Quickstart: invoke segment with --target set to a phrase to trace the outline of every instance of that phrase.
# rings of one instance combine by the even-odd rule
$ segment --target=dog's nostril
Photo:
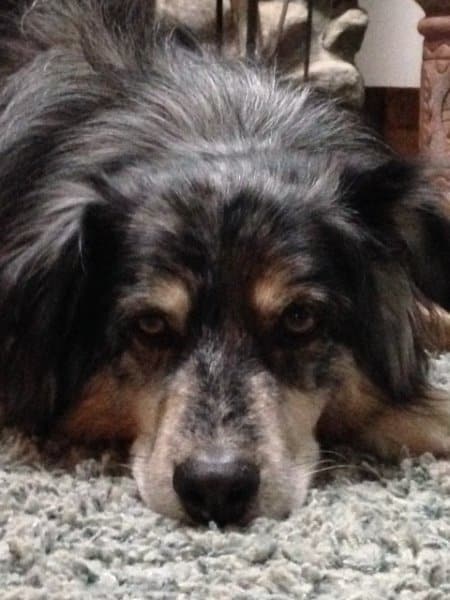
[[[212,458],[190,459],[176,466],[173,477],[173,486],[186,511],[195,521],[202,522],[214,521],[220,526],[241,521],[245,516],[251,502],[257,494],[260,479],[259,470],[255,465],[246,461],[230,457],[229,459],[223,460]]]

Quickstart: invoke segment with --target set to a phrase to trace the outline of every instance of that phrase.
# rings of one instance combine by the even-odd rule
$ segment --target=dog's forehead
[[[177,265],[192,272],[194,276],[202,275],[202,270],[215,271],[226,266],[229,270],[236,266],[238,272],[252,271],[269,262],[272,268],[274,261],[291,261],[302,255],[301,268],[306,268],[305,258],[314,242],[318,219],[310,208],[312,202],[302,202],[306,193],[303,187],[295,186],[284,186],[289,191],[265,184],[232,191],[218,189],[214,186],[191,184],[188,189],[172,190],[161,197],[152,192],[148,193],[149,202],[138,208],[133,218],[128,246],[138,259],[168,272],[176,271]]]
[[[204,311],[228,306],[228,310],[242,313],[243,308],[265,317],[279,312],[293,297],[300,281],[310,281],[317,270],[319,259],[315,250],[318,237],[317,213],[313,214],[314,203],[301,201],[310,188],[277,181],[271,183],[270,180],[240,187],[213,183],[190,183],[187,189],[164,183],[163,193],[153,194],[149,204],[139,207],[132,221],[128,246],[132,254],[131,264],[139,303],[143,302],[175,314],[180,322],[200,303]],[[300,294],[314,292],[308,287],[300,289]]]
[[[222,307],[222,312],[240,312],[248,309],[264,318],[277,313],[297,295],[307,295],[313,293],[312,287],[301,283],[310,280],[317,266],[314,255],[304,235],[293,230],[291,217],[280,208],[277,215],[273,207],[260,207],[257,202],[241,199],[233,205],[225,206],[219,215],[204,214],[202,219],[198,214],[181,219],[178,214],[165,214],[157,231],[153,223],[150,227],[152,233],[148,237],[145,226],[141,229],[144,243],[138,244],[139,250],[135,267],[135,287],[133,295],[124,300],[123,307],[145,305],[171,313],[181,322],[186,318],[193,308],[200,305],[205,313],[214,308]]]

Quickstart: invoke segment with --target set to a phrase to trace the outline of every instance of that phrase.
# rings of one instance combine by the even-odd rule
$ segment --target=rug
[[[310,492],[304,508],[282,523],[260,517],[245,530],[232,529],[221,533],[217,528],[189,528],[152,513],[141,502],[125,462],[117,450],[92,451],[49,443],[43,450],[36,441],[26,439],[6,428],[0,434],[0,599],[5,600],[176,599],[249,600],[280,599],[365,600],[448,600],[450,596],[450,463],[426,455],[414,460],[405,456],[399,465],[380,464],[368,456],[355,455],[343,448],[342,466],[335,467]],[[450,354],[434,361],[431,376],[438,385],[450,389]]]

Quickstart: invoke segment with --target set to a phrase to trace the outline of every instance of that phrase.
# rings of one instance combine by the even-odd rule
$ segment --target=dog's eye
[[[315,318],[312,310],[308,307],[293,303],[283,313],[281,319],[281,324],[286,332],[293,335],[302,335],[310,332],[315,325]]]
[[[166,332],[168,328],[167,323],[164,317],[160,315],[156,314],[153,314],[140,317],[137,322],[137,329],[140,335],[149,338],[160,336]]]

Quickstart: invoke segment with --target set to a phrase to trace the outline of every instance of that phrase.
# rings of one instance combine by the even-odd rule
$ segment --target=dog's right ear
[[[6,410],[7,420],[17,421],[33,430],[42,430],[58,411],[61,365],[64,361],[78,305],[85,283],[85,277],[80,249],[81,227],[84,210],[92,199],[90,190],[78,185],[54,186],[13,203],[4,200],[0,214],[0,225],[2,232],[0,259],[0,337],[2,345],[0,359],[0,399]]]
[[[0,251],[0,337],[2,346],[0,353],[0,402],[5,407],[6,418],[35,431],[43,431],[57,417],[64,412],[95,365],[101,321],[105,314],[109,288],[114,274],[118,237],[115,225],[120,208],[112,209],[114,202],[108,189],[108,199],[101,195],[100,182],[64,184],[33,196],[6,211],[5,205],[0,213],[0,225],[2,232]]]

